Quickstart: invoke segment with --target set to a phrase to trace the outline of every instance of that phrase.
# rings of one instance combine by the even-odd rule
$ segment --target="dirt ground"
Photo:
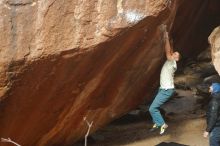
[[[146,122],[139,122],[131,124],[114,126],[109,126],[101,131],[99,131],[99,137],[97,136],[96,140],[90,144],[88,145],[93,146],[153,146],[161,144],[163,142],[169,143],[172,142],[180,144],[188,145],[193,146],[207,146],[208,144],[208,140],[202,137],[202,135],[205,123],[203,118],[195,118],[197,119],[193,119],[176,121],[169,122],[169,128],[166,134],[162,136],[158,134],[158,131],[153,133],[152,133],[147,130],[150,128],[150,124]]]
[[[188,91],[178,90],[178,96],[175,97],[163,106],[165,113],[165,118],[169,126],[165,135],[159,135],[159,131],[149,132],[149,130],[152,125],[149,115],[146,114],[146,116],[137,112],[131,113],[113,122],[107,126],[93,134],[88,140],[88,146],[182,146],[186,145],[191,146],[208,146],[208,139],[202,137],[206,124],[205,121],[205,111],[201,109],[201,106],[198,100],[201,100],[201,97],[194,96],[192,92]],[[76,143],[75,146],[84,146],[83,141]]]

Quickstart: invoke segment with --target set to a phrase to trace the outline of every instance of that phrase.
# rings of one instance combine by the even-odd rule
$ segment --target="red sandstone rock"
[[[220,26],[219,26],[217,27],[216,27],[210,35],[209,38],[209,42],[211,46],[212,58],[213,63],[219,75],[220,75]]]
[[[115,1],[110,0],[104,1],[100,0],[96,1],[86,0],[68,0],[64,1],[56,0],[21,0],[17,1],[9,0],[4,0],[0,6],[0,35],[0,60],[1,64],[0,73],[0,97],[1,101],[0,110],[0,136],[5,138],[9,137],[24,146],[32,146],[67,145],[71,144],[78,139],[84,137],[88,127],[82,118],[86,116],[89,121],[95,122],[91,130],[94,131],[137,106],[145,98],[149,98],[156,87],[161,63],[162,63],[164,54],[163,45],[161,41],[161,34],[158,30],[158,26],[167,19],[174,7],[172,7],[168,10],[166,2],[162,0],[152,1],[141,0],[135,1],[125,1],[121,0]]]

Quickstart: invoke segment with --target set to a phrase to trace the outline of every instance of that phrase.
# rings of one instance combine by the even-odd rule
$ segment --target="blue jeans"
[[[214,128],[210,133],[209,138],[209,142],[210,146],[220,146],[220,127],[214,127]]]
[[[159,110],[159,107],[165,103],[173,94],[174,93],[174,89],[166,89],[168,90],[163,89],[159,89],[159,90],[156,96],[149,109],[149,111],[153,120],[154,123],[158,126],[162,126],[165,122]]]

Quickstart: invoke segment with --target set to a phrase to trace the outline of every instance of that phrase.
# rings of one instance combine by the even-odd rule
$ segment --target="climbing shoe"
[[[160,128],[160,135],[163,135],[168,127],[168,125],[167,124],[163,124]]]
[[[158,127],[155,123],[149,131],[152,132],[158,129],[159,127],[159,125]]]

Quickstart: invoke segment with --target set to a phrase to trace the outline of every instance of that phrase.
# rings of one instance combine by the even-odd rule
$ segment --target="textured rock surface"
[[[93,131],[125,113],[139,104],[145,98],[150,96],[157,85],[157,78],[164,53],[161,41],[161,35],[158,30],[158,26],[172,14],[167,8],[167,3],[162,0],[155,1],[143,0],[134,1],[110,0],[105,1],[101,0],[60,0],[40,0],[36,1],[32,0],[6,0],[1,2],[0,9],[0,32],[1,36],[0,41],[0,58],[1,64],[0,87],[1,91],[0,120],[0,135],[5,138],[9,137],[22,145],[37,145],[41,146],[46,145],[70,145],[79,138],[84,136],[87,130],[87,126],[83,120],[84,117],[94,122],[93,126],[91,130]],[[175,10],[175,2],[170,9]]]
[[[220,76],[220,26],[217,26],[219,27],[215,28],[209,37],[209,42],[211,46],[212,54],[213,63],[215,67],[219,74]]]
[[[163,45],[158,27],[162,23],[166,22],[171,27],[178,9],[178,5],[177,1],[151,0],[125,1],[121,0],[48,0],[2,0],[0,3],[0,40],[0,136],[5,138],[9,137],[24,146],[35,145],[39,146],[50,145],[70,145],[85,134],[87,130],[87,126],[83,120],[84,117],[94,122],[93,126],[91,130],[94,131],[127,112],[136,106],[146,98],[151,97],[152,93],[158,85],[158,78],[161,64],[164,60],[164,54]],[[202,5],[206,5],[197,1],[191,4],[191,13],[196,13],[193,6]],[[186,20],[198,22],[193,17]],[[198,19],[203,16],[199,13]],[[177,34],[174,29],[173,33]],[[1,146],[5,144],[0,143]]]

